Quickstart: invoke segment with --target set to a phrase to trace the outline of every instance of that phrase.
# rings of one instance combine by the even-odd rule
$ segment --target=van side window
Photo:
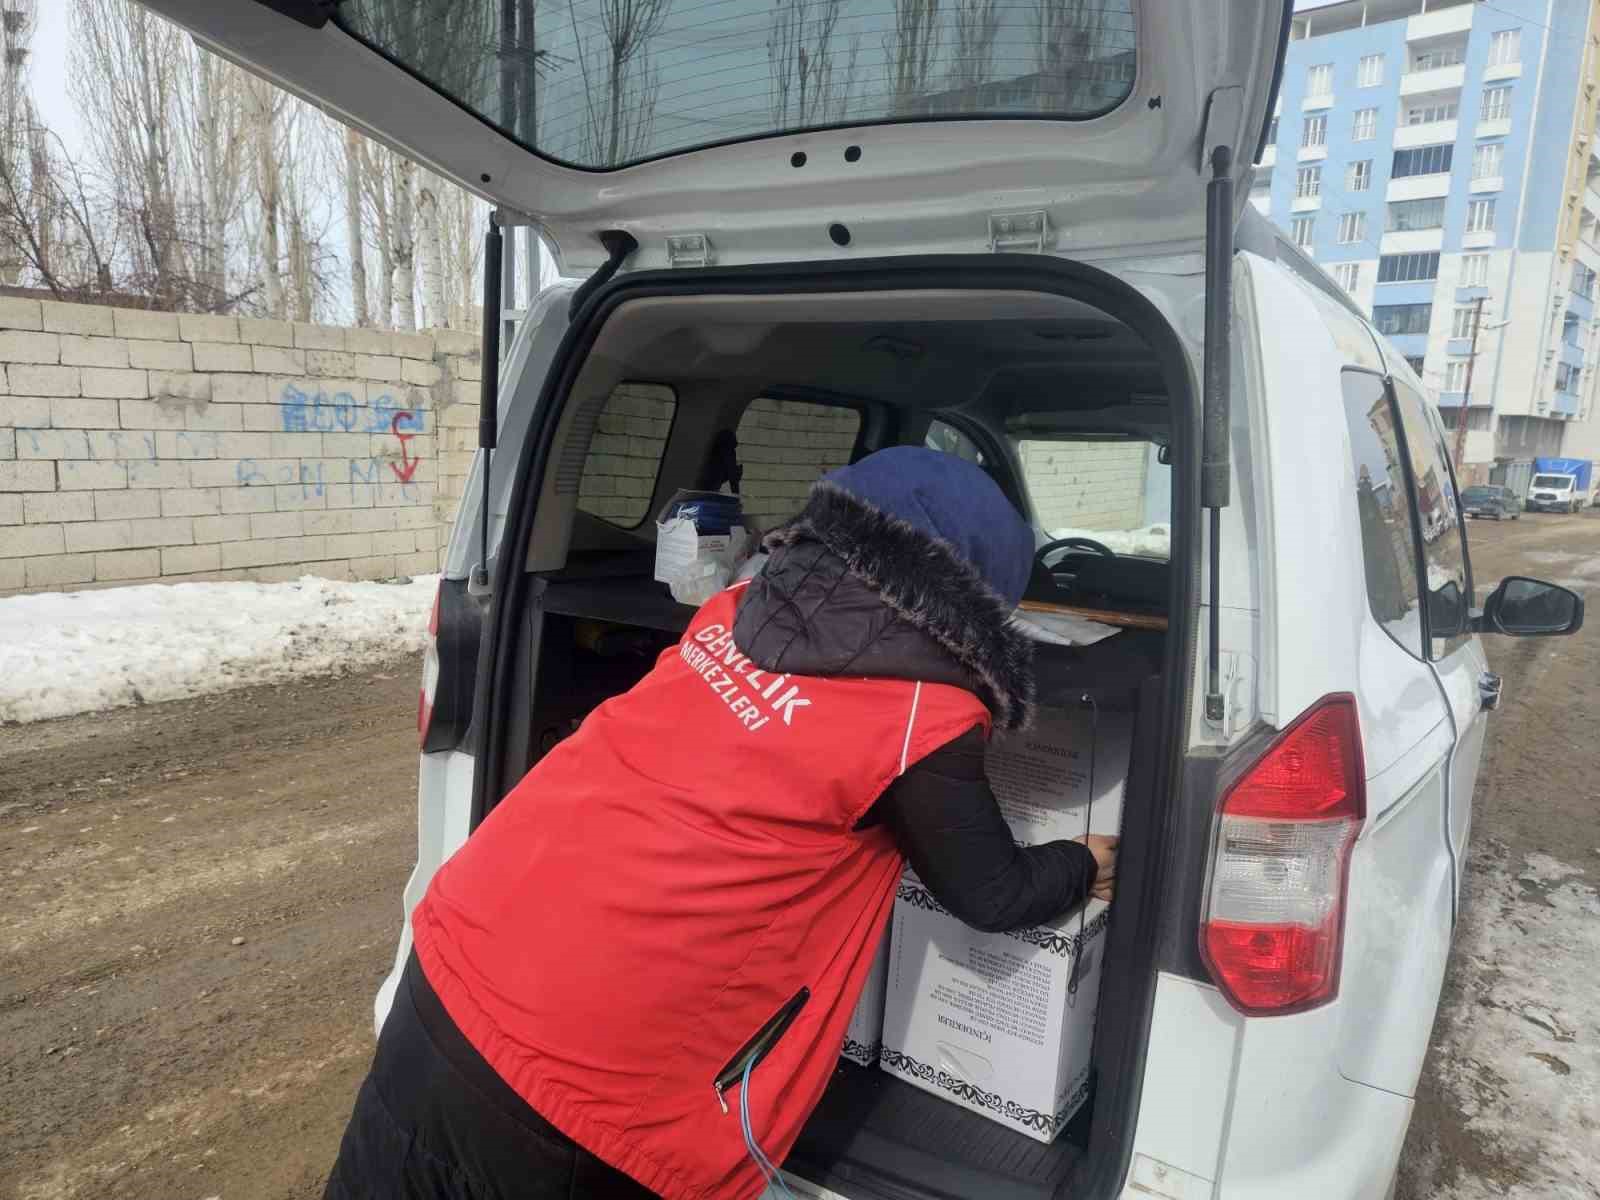
[[[924,443],[927,448],[946,453],[981,466],[985,465],[985,457],[973,439],[961,430],[941,420],[935,419],[930,423]]]
[[[1427,419],[1424,400],[1408,383],[1396,378],[1393,382],[1403,437],[1409,459],[1427,577],[1427,606],[1431,658],[1440,659],[1453,651],[1468,638],[1468,614],[1472,600],[1459,506],[1447,451],[1435,425]]]
[[[743,510],[765,532],[784,522],[801,510],[811,485],[824,473],[847,464],[852,458],[861,429],[861,413],[848,407],[759,397],[745,409],[736,431],[738,460],[744,471],[740,488]]]
[[[1367,591],[1373,615],[1400,646],[1419,659],[1423,657],[1415,533],[1394,410],[1381,377],[1368,372],[1348,370],[1342,373],[1342,389],[1353,454]]]
[[[585,460],[579,490],[578,508],[627,530],[637,527],[647,516],[676,407],[675,392],[664,385],[631,382],[618,385],[601,408]]]

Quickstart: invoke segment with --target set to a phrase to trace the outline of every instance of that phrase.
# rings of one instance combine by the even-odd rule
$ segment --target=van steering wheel
[[[1104,557],[1115,558],[1116,553],[1103,544],[1087,537],[1076,536],[1051,540],[1035,552],[1035,564],[1040,567],[1045,567],[1047,557],[1061,550],[1072,548],[1084,548]]]

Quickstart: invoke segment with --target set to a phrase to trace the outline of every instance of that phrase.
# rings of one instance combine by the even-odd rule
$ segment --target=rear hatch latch
[[[1040,253],[1044,249],[1050,234],[1048,215],[1043,209],[1029,212],[1006,214],[991,214],[988,219],[990,251],[998,253],[1005,252]]]

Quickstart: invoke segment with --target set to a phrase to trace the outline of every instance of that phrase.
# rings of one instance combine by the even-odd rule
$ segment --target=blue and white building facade
[[[1600,353],[1595,294],[1600,267],[1600,147],[1594,143],[1600,62],[1600,0],[1302,0],[1297,8],[1275,123],[1257,170],[1251,199],[1344,286],[1418,370],[1452,427],[1467,413],[1462,472],[1468,481],[1493,478],[1517,485],[1535,454],[1600,457],[1600,413],[1595,412]]]

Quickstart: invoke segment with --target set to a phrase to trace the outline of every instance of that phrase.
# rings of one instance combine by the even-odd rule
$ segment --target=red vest
[[[758,1196],[764,1184],[740,1136],[737,1081],[720,1097],[713,1083],[753,1036],[806,988],[810,997],[750,1076],[752,1129],[771,1160],[781,1163],[830,1080],[852,1011],[890,914],[902,859],[886,829],[852,830],[890,782],[912,763],[990,717],[975,695],[953,686],[897,680],[772,675],[755,667],[732,642],[737,588],[713,598],[637,687],[604,703],[525,777],[436,875],[412,918],[421,967],[454,1021],[488,1062],[532,1107],[586,1149],[671,1200]]]

